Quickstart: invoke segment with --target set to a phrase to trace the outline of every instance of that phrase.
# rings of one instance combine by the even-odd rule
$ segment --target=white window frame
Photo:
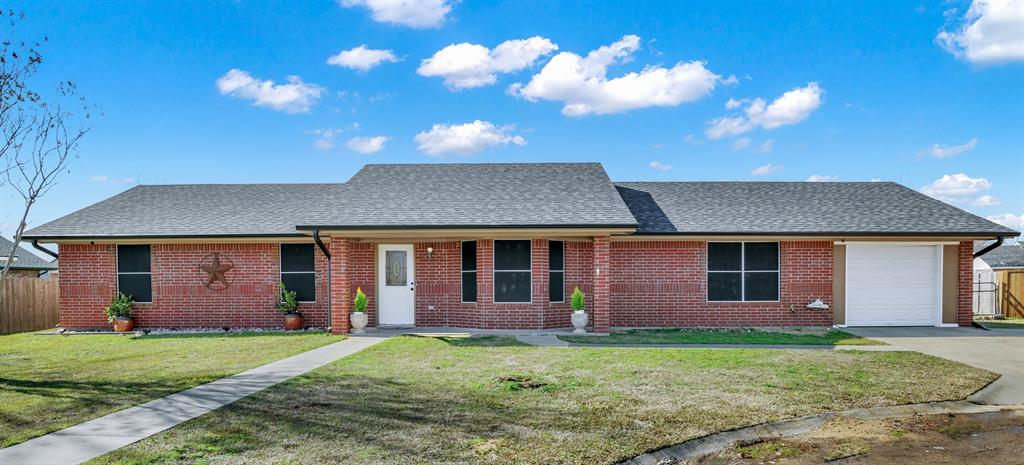
[[[314,297],[318,294],[317,289],[316,264],[316,250],[314,244],[307,244],[313,247],[313,271],[283,271],[283,245],[307,245],[304,243],[289,243],[287,244],[283,243],[279,245],[279,266],[281,278],[280,282],[284,282],[283,278],[285,274],[312,274],[314,281]],[[318,301],[314,298],[314,301],[297,301],[297,303],[304,304],[314,304]]]
[[[150,295],[151,299],[148,301],[132,301],[137,304],[152,304],[153,291],[152,264],[152,244],[125,244],[128,245],[145,245],[150,247],[150,272],[121,272],[119,269],[119,257],[121,244],[117,244],[115,247],[115,270],[116,286],[118,294],[121,293],[119,276],[123,274],[128,275],[149,275],[150,281],[150,288],[151,286]]]
[[[549,292],[549,303],[565,303],[565,296],[566,292],[565,285],[565,240],[549,240],[549,254],[548,258],[549,264],[549,268],[548,272],[549,276],[549,284],[551,277],[551,273],[556,272],[560,272],[562,275],[562,300],[556,301],[551,300],[550,295],[550,289]],[[559,241],[562,245],[562,268],[559,270],[552,270],[550,264],[550,243]],[[531,257],[532,259],[532,252]]]
[[[492,303],[497,304],[528,304],[532,303],[532,287],[533,283],[532,266],[532,250],[533,248],[532,239],[516,239],[497,239],[492,241]],[[529,242],[529,258],[530,260],[529,269],[525,270],[496,270],[496,242],[501,241],[525,241]],[[529,280],[530,284],[528,288],[530,298],[526,301],[496,301],[496,278],[497,274],[502,272],[527,272],[530,276]]]
[[[708,241],[705,250],[705,268],[706,276],[709,278],[711,273],[740,273],[741,279],[740,284],[741,300],[710,300],[710,279],[706,280],[706,288],[705,298],[707,303],[776,303],[781,302],[781,256],[782,254],[781,243],[777,241],[744,241],[740,242],[730,241]],[[777,273],[777,299],[773,300],[746,300],[745,291],[745,279],[746,273]],[[777,244],[777,257],[776,270],[745,270],[745,245],[748,243],[773,243]],[[741,244],[741,265],[740,270],[709,270],[710,254],[710,245],[713,243]]]
[[[479,279],[478,270],[479,266],[478,262],[472,271],[462,270],[462,258],[463,244],[467,242],[473,242],[477,244],[476,247],[480,247],[477,240],[462,240],[460,243],[459,257],[460,271],[460,302],[463,304],[476,304],[476,301],[466,301],[462,300],[463,296],[463,277],[465,273],[472,273],[476,274],[477,278],[476,280],[478,293],[479,295]]]

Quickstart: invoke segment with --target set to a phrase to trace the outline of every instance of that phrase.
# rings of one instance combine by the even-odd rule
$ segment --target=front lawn
[[[974,320],[978,323],[987,328],[1008,329],[1024,329],[1024,318],[1007,318],[1000,320]]]
[[[321,333],[243,333],[228,335],[156,335],[137,337],[129,335],[89,335],[59,336],[24,333],[0,337],[0,448],[128,407],[183,390],[336,341],[342,338]]]
[[[574,343],[595,344],[760,344],[783,345],[885,345],[882,342],[853,335],[839,330],[811,329],[794,328],[790,330],[769,331],[754,329],[644,329],[616,332],[606,336],[558,336],[561,340]]]
[[[918,353],[814,350],[565,348],[523,346],[513,339],[501,337],[481,339],[397,337],[93,461],[104,464],[244,463],[249,464],[394,464],[405,463],[580,464],[613,463],[655,449],[722,430],[832,410],[963,398],[995,378],[993,373]]]

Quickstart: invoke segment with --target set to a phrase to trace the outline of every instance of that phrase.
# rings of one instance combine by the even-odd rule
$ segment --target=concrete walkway
[[[846,332],[882,341],[895,346],[963,363],[1000,374],[1000,378],[967,399],[972,402],[997,405],[1024,404],[1024,329],[997,329],[987,330],[970,327],[944,328],[921,327],[917,328],[846,328]]]
[[[128,445],[272,386],[384,341],[386,337],[351,337],[350,338],[212,382],[52,433],[0,450],[0,465],[65,465],[78,464]]]
[[[865,408],[838,412],[833,412],[802,418],[783,421],[723,432],[692,440],[642,455],[620,463],[620,465],[655,465],[693,459],[718,452],[741,442],[752,443],[772,439],[794,436],[816,430],[833,418],[840,416],[868,420],[899,418],[917,415],[944,414],[970,414],[996,412],[1005,409],[1022,410],[1024,406],[991,406],[979,405],[964,401],[949,401],[886,407]]]

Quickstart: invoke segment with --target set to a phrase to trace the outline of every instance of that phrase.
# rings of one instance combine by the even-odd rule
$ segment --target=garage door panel
[[[850,244],[847,248],[847,285],[846,320],[848,326],[930,326],[935,324],[939,308],[938,293],[939,286],[938,269],[940,255],[936,246],[878,245],[860,245]]]

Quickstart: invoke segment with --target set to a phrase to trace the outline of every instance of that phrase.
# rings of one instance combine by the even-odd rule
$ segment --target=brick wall
[[[275,243],[248,243],[240,244],[151,244],[151,261],[153,304],[136,304],[133,314],[137,327],[258,327],[274,328],[282,326],[282,316],[274,308],[277,296],[277,285],[280,281],[280,245]],[[60,248],[62,326],[70,328],[109,328],[103,309],[109,303],[116,288],[116,245],[64,244]],[[317,303],[300,304],[300,309],[306,317],[306,324],[312,326],[326,326],[327,305],[326,257],[315,247],[315,265],[317,273]],[[199,270],[200,262],[215,252],[234,266],[225,274],[231,285],[225,288],[217,285],[212,289],[204,285],[208,275]]]
[[[415,244],[416,324],[422,326],[452,326],[494,329],[528,329],[569,327],[569,296],[576,285],[586,293],[595,331],[605,331],[607,327],[678,326],[831,325],[830,314],[803,308],[814,297],[831,304],[832,246],[829,242],[781,242],[781,301],[777,303],[706,303],[706,243],[691,241],[615,241],[599,238],[595,241],[565,241],[565,303],[548,303],[548,240],[532,239],[532,302],[511,304],[493,303],[493,240],[477,241],[478,303],[461,303],[460,241],[423,242]],[[272,243],[248,244],[155,244],[151,247],[154,303],[136,305],[136,324],[141,327],[280,327],[281,315],[273,309],[280,267],[279,245]],[[102,311],[116,288],[116,250],[114,245],[64,244],[61,248],[60,274],[62,325],[72,328],[105,328],[109,326]],[[377,323],[376,262],[377,244],[337,238],[331,241],[334,281],[331,287],[336,331],[346,331],[354,290],[360,286],[369,298],[368,312],[371,326]],[[301,305],[309,326],[327,326],[327,261],[317,247],[316,252],[318,303]],[[226,290],[211,290],[203,285],[207,275],[198,270],[199,263],[213,251],[232,261],[234,268],[227,274],[232,283]],[[970,324],[971,248],[960,247],[960,323]],[[600,265],[607,280],[605,295],[595,285],[594,265]],[[433,256],[427,259],[426,248],[433,247]]]
[[[959,243],[959,253],[958,260],[959,264],[958,277],[959,284],[958,289],[958,324],[961,326],[971,326],[973,322],[973,242],[969,241],[965,241]]]
[[[58,263],[61,276],[59,285],[60,291],[61,325],[66,328],[106,328],[110,326],[102,309],[109,304],[116,289],[116,254],[114,245],[104,244],[59,244],[60,259]]]
[[[808,310],[804,306],[816,297],[832,304],[832,263],[833,245],[829,242],[780,242],[781,286],[779,303],[720,303],[706,301],[706,242],[688,241],[611,242],[611,318],[610,325],[614,327],[702,326],[713,327],[746,326],[832,325],[831,312]]]

